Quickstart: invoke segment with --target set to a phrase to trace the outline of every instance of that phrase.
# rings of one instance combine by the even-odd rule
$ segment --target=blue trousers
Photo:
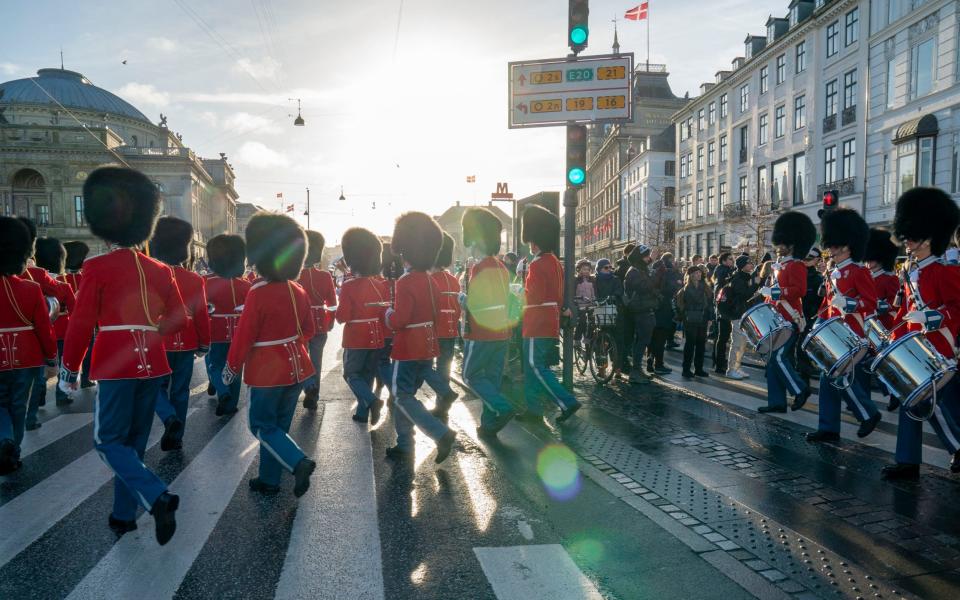
[[[435,441],[444,436],[450,429],[428,411],[415,395],[426,375],[433,367],[433,360],[411,360],[407,361],[394,361],[392,375],[390,380],[394,398],[394,423],[397,434],[397,447],[408,452],[413,450],[415,427],[419,428]]]
[[[435,367],[426,373],[424,379],[427,384],[436,392],[438,405],[445,404],[443,398],[453,393],[449,383],[450,377],[450,370],[453,359],[455,344],[455,338],[441,338],[439,341],[439,354],[435,361]],[[449,410],[450,405],[438,406],[443,410]]]
[[[94,443],[96,451],[115,474],[113,517],[122,520],[133,520],[136,515],[136,508],[139,504],[149,511],[155,501],[167,488],[166,484],[143,464],[142,460],[151,428],[161,378],[143,379],[99,380],[94,410]]]
[[[64,402],[68,399],[67,394],[60,390],[59,386],[55,386],[55,398],[58,403]],[[64,340],[57,340],[57,346],[58,350],[57,363],[59,365],[62,359],[63,354]],[[87,357],[92,352],[88,352]],[[58,377],[58,384],[59,382],[59,375]]]
[[[391,383],[393,368],[390,357],[392,350],[392,338],[386,338],[384,347],[380,349],[376,369],[376,376],[379,380],[379,383],[389,389],[391,394],[393,387]]]
[[[765,371],[766,375],[768,398],[768,405],[772,408],[786,407],[786,395],[788,391],[794,395],[799,394],[806,389],[807,385],[797,373],[791,361],[793,354],[793,347],[797,340],[797,334],[795,330],[786,343],[771,354],[767,362]]]
[[[34,376],[31,368],[25,368],[0,372],[0,440],[8,439],[13,441],[17,449],[18,457],[20,447],[24,434],[26,404],[29,392]]]
[[[855,367],[853,379],[849,386],[844,389],[838,389],[832,383],[838,380],[828,378],[822,373],[819,382],[819,419],[818,430],[828,432],[839,433],[841,425],[841,398],[851,412],[861,423],[879,413],[870,396],[870,376],[863,368],[863,361]]]
[[[305,381],[303,387],[308,390],[313,389],[319,389],[319,384],[321,375],[323,351],[327,340],[327,333],[320,333],[311,338],[309,342],[308,347],[310,359],[316,373]]]
[[[223,396],[229,394],[231,399],[226,408],[229,412],[237,408],[239,400],[242,376],[239,372],[230,386],[226,386],[222,380],[222,374],[226,359],[230,346],[230,342],[213,342],[205,358],[205,362],[210,382],[216,390],[218,398]]]
[[[547,397],[561,409],[566,409],[576,405],[576,400],[570,392],[562,386],[548,366],[549,357],[557,340],[553,338],[523,338],[524,372],[524,393],[527,405],[527,412],[537,415],[543,415],[542,398]]]
[[[170,417],[175,416],[180,422],[185,424],[188,408],[191,382],[195,355],[193,351],[166,352],[168,361],[172,370],[171,374],[160,378],[160,383],[155,410],[157,415],[162,422],[166,422]],[[182,427],[178,439],[182,439],[183,435]]]
[[[374,395],[372,389],[374,380],[379,365],[381,349],[343,349],[343,376],[357,400],[357,416],[366,417],[371,406],[380,400]]]
[[[297,406],[297,400],[303,387],[302,383],[277,387],[250,387],[249,424],[251,432],[260,442],[259,480],[270,485],[279,485],[283,468],[291,473],[305,454],[288,434],[289,428]]]
[[[656,320],[653,311],[641,313],[632,313],[634,337],[632,341],[633,367],[636,370],[642,370],[644,353],[650,345],[654,328],[656,324]]]
[[[482,402],[481,424],[485,429],[496,431],[503,427],[514,413],[513,407],[500,390],[506,355],[510,341],[487,341],[465,340],[463,371],[464,382],[479,396]]]
[[[937,393],[938,404],[929,422],[950,454],[960,451],[960,383],[954,378]],[[899,417],[895,458],[896,462],[902,464],[920,464],[922,460],[922,423],[907,416],[907,411],[901,407]],[[917,408],[914,412],[924,413],[930,405],[926,404]]]

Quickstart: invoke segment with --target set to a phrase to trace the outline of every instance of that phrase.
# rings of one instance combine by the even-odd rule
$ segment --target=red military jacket
[[[336,287],[332,276],[329,272],[313,267],[303,269],[297,282],[308,294],[311,305],[311,310],[314,320],[316,334],[326,333],[331,330],[334,324],[334,316],[326,307],[336,307],[337,303]]]
[[[57,347],[49,317],[47,304],[39,284],[11,276],[0,276],[0,328],[0,371],[38,367],[45,365],[54,365],[57,357]]]
[[[791,257],[780,259],[780,268],[774,271],[774,281],[772,286],[780,289],[780,299],[775,301],[768,298],[767,303],[774,304],[782,316],[790,322],[798,324],[803,315],[802,304],[802,299],[806,293],[807,270],[803,262]]]
[[[934,331],[926,332],[926,325],[908,322],[893,332],[892,338],[897,339],[913,331],[925,331],[925,336],[944,357],[954,358],[956,353],[955,347],[960,321],[960,270],[942,263],[938,257],[931,256],[918,263],[917,268],[908,274],[909,282],[904,284],[903,289],[904,299],[895,318],[896,323],[901,323],[909,312],[926,309],[939,311],[943,316],[940,328]],[[915,295],[915,290],[919,291],[919,299]]]
[[[864,321],[876,313],[877,301],[877,292],[873,278],[868,268],[849,259],[840,262],[831,273],[827,287],[828,292],[823,301],[820,312],[825,320],[840,316],[847,325],[858,335],[862,337],[864,333]],[[847,299],[850,313],[832,305],[833,297],[838,293]]]
[[[508,306],[510,291],[510,274],[502,262],[495,256],[487,256],[471,267],[466,285],[467,301],[466,300],[468,324],[464,339],[480,341],[501,341],[511,338],[511,325],[509,318]]]
[[[120,248],[84,262],[84,276],[64,342],[62,364],[69,371],[78,373],[95,327],[97,331],[91,358],[91,380],[140,379],[163,376],[171,373],[163,346],[163,336],[181,330],[186,322],[186,312],[171,268],[131,248]]]
[[[228,352],[227,366],[236,373],[243,369],[244,382],[251,387],[279,387],[301,382],[313,375],[314,371],[306,344],[315,334],[314,323],[310,310],[310,301],[305,291],[294,282],[282,281],[278,282],[264,282],[253,287],[247,295],[245,305]]]
[[[186,308],[187,320],[184,329],[164,337],[164,347],[166,351],[173,352],[194,351],[201,347],[209,349],[211,341],[211,326],[208,312],[204,278],[200,275],[176,265],[173,269],[177,285]]]
[[[226,279],[216,275],[211,275],[206,278],[205,287],[207,302],[207,309],[210,319],[211,343],[229,343],[232,339],[247,295],[251,287],[251,283],[241,278]]]
[[[434,285],[440,294],[440,304],[438,305],[437,334],[440,339],[456,338],[458,334],[461,311],[459,302],[460,284],[456,277],[444,269],[430,274]]]
[[[560,309],[563,302],[563,269],[557,257],[552,253],[542,252],[530,262],[525,283],[526,304],[524,308],[522,330],[522,338],[558,338]]]
[[[62,308],[60,316],[54,321],[53,325],[57,340],[64,340],[67,328],[69,321],[69,313]],[[80,284],[82,280],[82,273],[78,271],[74,273],[68,273],[57,277],[58,281],[65,283],[70,286],[72,293],[73,291],[74,298],[79,291]]]
[[[75,298],[74,292],[68,284],[53,278],[46,270],[38,267],[28,267],[20,278],[30,280],[38,283],[44,296],[50,296],[56,298],[61,306],[61,310],[68,312],[74,308]]]
[[[386,312],[386,323],[394,332],[391,359],[403,361],[432,359],[439,355],[439,346],[437,341],[436,322],[439,317],[441,296],[440,290],[434,285],[429,273],[411,270],[396,281],[394,307]]]
[[[374,303],[385,303],[389,301],[389,292],[386,281],[379,277],[355,277],[345,281],[340,288],[339,302],[335,314],[336,321],[345,324],[342,339],[342,348],[347,349],[376,349],[385,347],[385,328],[383,322],[385,306],[370,306]]]
[[[900,288],[900,281],[896,274],[885,271],[878,270],[871,273],[873,278],[878,298],[877,314],[880,321],[886,329],[890,330],[896,323],[895,319],[897,310],[894,306],[897,294]]]

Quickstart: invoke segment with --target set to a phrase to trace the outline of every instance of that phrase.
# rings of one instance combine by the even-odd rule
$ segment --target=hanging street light
[[[343,186],[341,186],[341,193],[339,197],[340,202],[341,201],[345,201],[346,199],[344,195]]]
[[[301,115],[301,99],[297,98],[297,99],[290,98],[287,100],[291,101],[296,100],[298,104],[298,113],[294,121],[294,126],[298,126],[301,127],[305,125],[305,122]],[[291,114],[287,116],[292,116]]]

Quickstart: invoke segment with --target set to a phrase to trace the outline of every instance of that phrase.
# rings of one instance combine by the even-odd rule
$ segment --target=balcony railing
[[[723,208],[723,214],[725,219],[737,219],[746,217],[750,215],[750,210],[747,205],[739,203],[725,205]]]
[[[856,177],[851,177],[845,179],[819,185],[817,189],[817,197],[822,197],[825,192],[829,190],[837,190],[840,197],[848,196],[856,193]]]
[[[824,118],[823,123],[823,133],[827,133],[833,131],[837,128],[837,115],[833,114]]]
[[[136,156],[180,157],[184,158],[188,158],[192,160],[195,158],[193,151],[188,148],[155,148],[127,146],[121,146],[115,149],[123,155]]]
[[[841,116],[842,126],[846,126],[855,122],[856,120],[856,105],[849,107],[844,109]]]

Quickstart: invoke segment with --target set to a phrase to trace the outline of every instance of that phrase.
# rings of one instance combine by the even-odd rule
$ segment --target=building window
[[[916,149],[916,142],[907,142],[898,146],[898,159],[897,172],[898,176],[897,185],[897,195],[898,197],[908,190],[916,186],[916,166],[917,162]]]
[[[688,137],[692,137],[693,135],[693,118],[692,116],[687,118],[687,129]]]
[[[841,150],[842,160],[842,178],[851,178],[856,176],[856,139],[850,139],[842,142]]]
[[[890,179],[891,175],[889,167],[889,156],[884,153],[882,164],[883,168],[882,172],[881,205],[888,205],[892,203],[891,193],[895,188]]]
[[[712,167],[716,166],[716,143],[712,141],[708,143],[707,164],[708,167]]]
[[[715,186],[709,186],[707,192],[707,214],[716,214],[716,207]]]
[[[825,89],[825,116],[829,117],[837,113],[837,86],[838,82],[836,79],[826,83]]]
[[[845,14],[845,35],[844,40],[845,46],[850,46],[858,41],[859,33],[859,11],[858,7]]]
[[[782,138],[785,134],[785,105],[782,105],[775,108],[775,138]]]
[[[681,122],[679,128],[679,137],[681,143],[686,140],[688,136],[687,129],[684,122]]]
[[[720,104],[720,113],[719,115],[721,119],[726,118],[728,113],[728,96],[725,92],[725,94],[721,95],[719,100]]]
[[[772,170],[771,193],[771,206],[778,207],[786,203],[787,198],[786,193],[790,189],[789,166],[789,160],[785,159],[772,164]]]
[[[680,177],[684,178],[688,177],[689,173],[688,166],[687,155],[680,155]]]
[[[794,130],[798,130],[806,126],[805,95],[800,95],[795,98],[794,105]]]
[[[895,74],[896,58],[891,58],[887,63],[886,75],[887,79],[886,84],[886,104],[887,108],[893,108],[896,100],[896,78]]]
[[[839,22],[835,21],[827,27],[826,34],[826,54],[828,58],[837,54],[838,50],[838,42]]]
[[[695,236],[695,254],[703,255],[703,248],[702,244],[703,240],[703,234],[697,233]]]
[[[767,186],[767,168],[764,166],[758,168],[757,192],[758,204],[760,206],[766,205],[767,197],[768,199]]]
[[[934,73],[936,62],[935,54],[936,46],[934,37],[913,46],[911,58],[911,98],[917,98],[928,94],[932,91],[934,84]]]
[[[708,123],[711,125],[715,123],[717,117],[716,102],[711,102],[708,107]]]
[[[719,159],[721,163],[727,162],[728,158],[728,140],[727,135],[720,136],[719,149]]]
[[[37,204],[35,207],[35,216],[36,226],[43,227],[49,226],[50,222],[49,215],[50,217],[49,206],[45,204]]]
[[[738,191],[739,197],[739,202],[741,206],[746,206],[748,201],[749,191],[748,184],[748,180],[747,176],[741,176],[739,179],[739,187]]]
[[[740,112],[745,113],[749,108],[749,85],[745,85],[740,88]]]
[[[805,70],[806,66],[806,55],[805,40],[795,46],[795,72],[799,73]]]
[[[857,71],[855,69],[848,72],[844,75],[844,109],[850,108],[856,105],[857,93]]]
[[[759,126],[758,145],[763,145],[767,143],[768,139],[768,114],[764,114],[759,116]]]
[[[836,146],[831,146],[824,149],[824,183],[828,184],[837,181],[837,173]]]
[[[674,176],[676,169],[676,162],[673,160],[666,160],[664,163],[664,175],[669,176]]]
[[[931,137],[924,137],[919,139],[919,149],[917,173],[918,172],[917,185],[927,187],[932,186],[934,182],[934,158],[935,138]]]
[[[86,226],[84,218],[84,201],[82,195],[75,195],[74,198],[74,205],[75,225],[78,227],[82,227]]]
[[[704,131],[705,127],[704,109],[700,109],[698,112],[698,121],[697,119],[698,127],[698,131]]]
[[[785,53],[781,55],[776,58],[776,71],[775,75],[776,79],[776,84],[778,85],[782,84],[785,80],[786,76],[786,60]]]
[[[725,206],[727,202],[727,186],[726,182],[719,182],[719,208]]]
[[[799,154],[794,157],[794,170],[793,205],[803,205],[806,201],[806,177],[805,154]]]
[[[759,92],[761,95],[765,94],[768,90],[768,76],[769,66],[764,66],[760,69],[759,76]]]
[[[952,158],[952,193],[960,193],[960,134],[954,134]]]
[[[703,192],[702,188],[696,191],[696,217],[703,217],[704,215]]]
[[[740,137],[739,154],[740,152],[740,162],[741,164],[747,161],[747,157],[749,150],[748,126],[744,126],[739,129]]]
[[[697,148],[697,170],[702,171],[704,167],[704,148],[702,145]]]

